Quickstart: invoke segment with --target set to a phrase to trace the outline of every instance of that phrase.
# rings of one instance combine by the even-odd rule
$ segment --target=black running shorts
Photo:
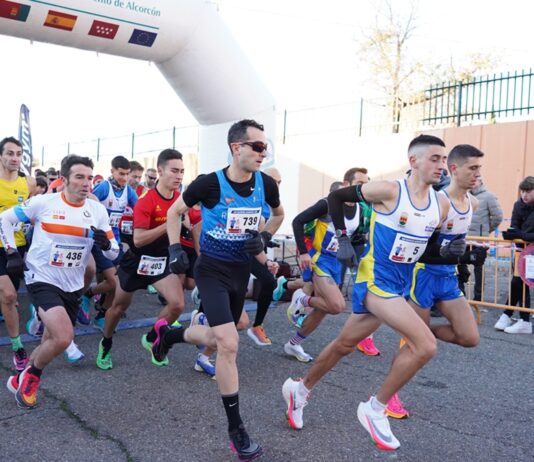
[[[128,250],[123,257],[117,271],[120,287],[126,292],[132,292],[145,289],[156,282],[164,278],[170,274],[168,266],[168,262],[169,258],[167,256],[164,269],[162,273],[155,276],[151,276],[139,274],[138,270],[141,260],[141,255],[136,254],[130,250]]]
[[[211,327],[233,322],[237,324],[242,312],[250,274],[250,262],[241,263],[227,262],[200,255],[197,260],[194,270],[195,279],[199,292],[204,312]]]
[[[4,248],[0,248],[0,276],[7,275],[6,267],[7,263],[7,256]],[[12,283],[16,290],[18,291],[20,284],[20,279],[14,278],[11,276],[9,276]],[[24,258],[25,253],[27,249],[26,245],[18,248],[17,249],[22,258]]]
[[[51,284],[40,282],[37,282],[27,285],[27,288],[31,302],[35,307],[37,311],[40,306],[45,312],[51,308],[59,306],[63,307],[66,311],[73,326],[75,325],[80,303],[80,299],[83,292],[83,289],[73,292],[66,292]]]

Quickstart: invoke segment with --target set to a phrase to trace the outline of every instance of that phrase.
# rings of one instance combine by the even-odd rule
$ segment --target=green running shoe
[[[102,339],[99,343],[99,349],[97,357],[96,362],[97,367],[103,370],[105,370],[112,369],[113,365],[112,362],[111,349],[106,353],[102,344]]]

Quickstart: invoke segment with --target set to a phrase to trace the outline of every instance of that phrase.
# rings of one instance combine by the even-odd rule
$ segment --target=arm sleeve
[[[220,192],[217,177],[215,173],[212,173],[196,179],[187,187],[182,196],[186,205],[190,208],[200,202],[204,203],[204,200],[207,198],[209,193],[214,191],[216,187]]]
[[[305,254],[308,252],[305,244],[304,235],[304,225],[318,218],[328,214],[328,204],[326,199],[321,199],[315,204],[302,212],[295,217],[292,223],[292,225],[295,241],[300,254]]]
[[[357,202],[356,190],[354,186],[350,186],[348,187],[339,189],[330,193],[328,197],[328,207],[335,229],[345,229],[345,225],[343,209],[343,202]]]
[[[5,249],[6,248],[16,248],[16,245],[14,235],[15,225],[20,222],[29,223],[34,219],[41,207],[48,199],[44,195],[36,196],[25,202],[9,209],[0,214],[0,239]]]
[[[429,264],[448,265],[454,265],[458,264],[459,260],[459,256],[453,256],[445,258],[440,255],[440,251],[441,245],[438,240],[439,239],[440,231],[436,230],[431,236],[427,244],[425,251],[418,261],[421,263]]]
[[[503,214],[502,209],[500,205],[496,196],[492,195],[488,201],[489,221],[489,231],[492,232],[499,226],[503,219]]]
[[[264,184],[266,201],[271,208],[276,208],[280,206],[280,201],[278,185],[276,183],[273,178],[263,173],[262,173]]]
[[[101,202],[105,200],[109,193],[109,182],[107,181],[103,181],[97,185],[92,192],[93,196],[94,194],[98,199]]]
[[[152,205],[151,201],[149,197],[145,195],[142,199],[138,200],[134,208],[133,223],[134,228],[143,229],[150,229],[150,217],[151,213]]]
[[[103,204],[99,209],[99,216],[98,229],[105,231],[108,239],[110,240],[111,246],[108,250],[102,250],[103,255],[108,259],[112,261],[118,257],[119,253],[119,245],[109,224],[109,218],[106,210]]]

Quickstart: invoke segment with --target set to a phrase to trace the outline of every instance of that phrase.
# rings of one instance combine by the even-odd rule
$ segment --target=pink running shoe
[[[409,417],[409,413],[405,408],[397,393],[396,392],[388,402],[386,408],[386,415],[393,418],[398,419],[403,419]]]
[[[368,337],[360,341],[357,345],[357,349],[367,356],[376,356],[380,355],[380,351],[375,345],[372,337]]]

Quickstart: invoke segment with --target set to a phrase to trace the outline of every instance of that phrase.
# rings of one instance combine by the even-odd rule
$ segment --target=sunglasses
[[[157,177],[149,176],[147,176],[148,179],[153,181],[157,180]]]
[[[261,153],[268,150],[268,144],[260,141],[256,141],[254,142],[242,142],[238,144],[242,145],[246,145],[251,147],[254,152]]]

